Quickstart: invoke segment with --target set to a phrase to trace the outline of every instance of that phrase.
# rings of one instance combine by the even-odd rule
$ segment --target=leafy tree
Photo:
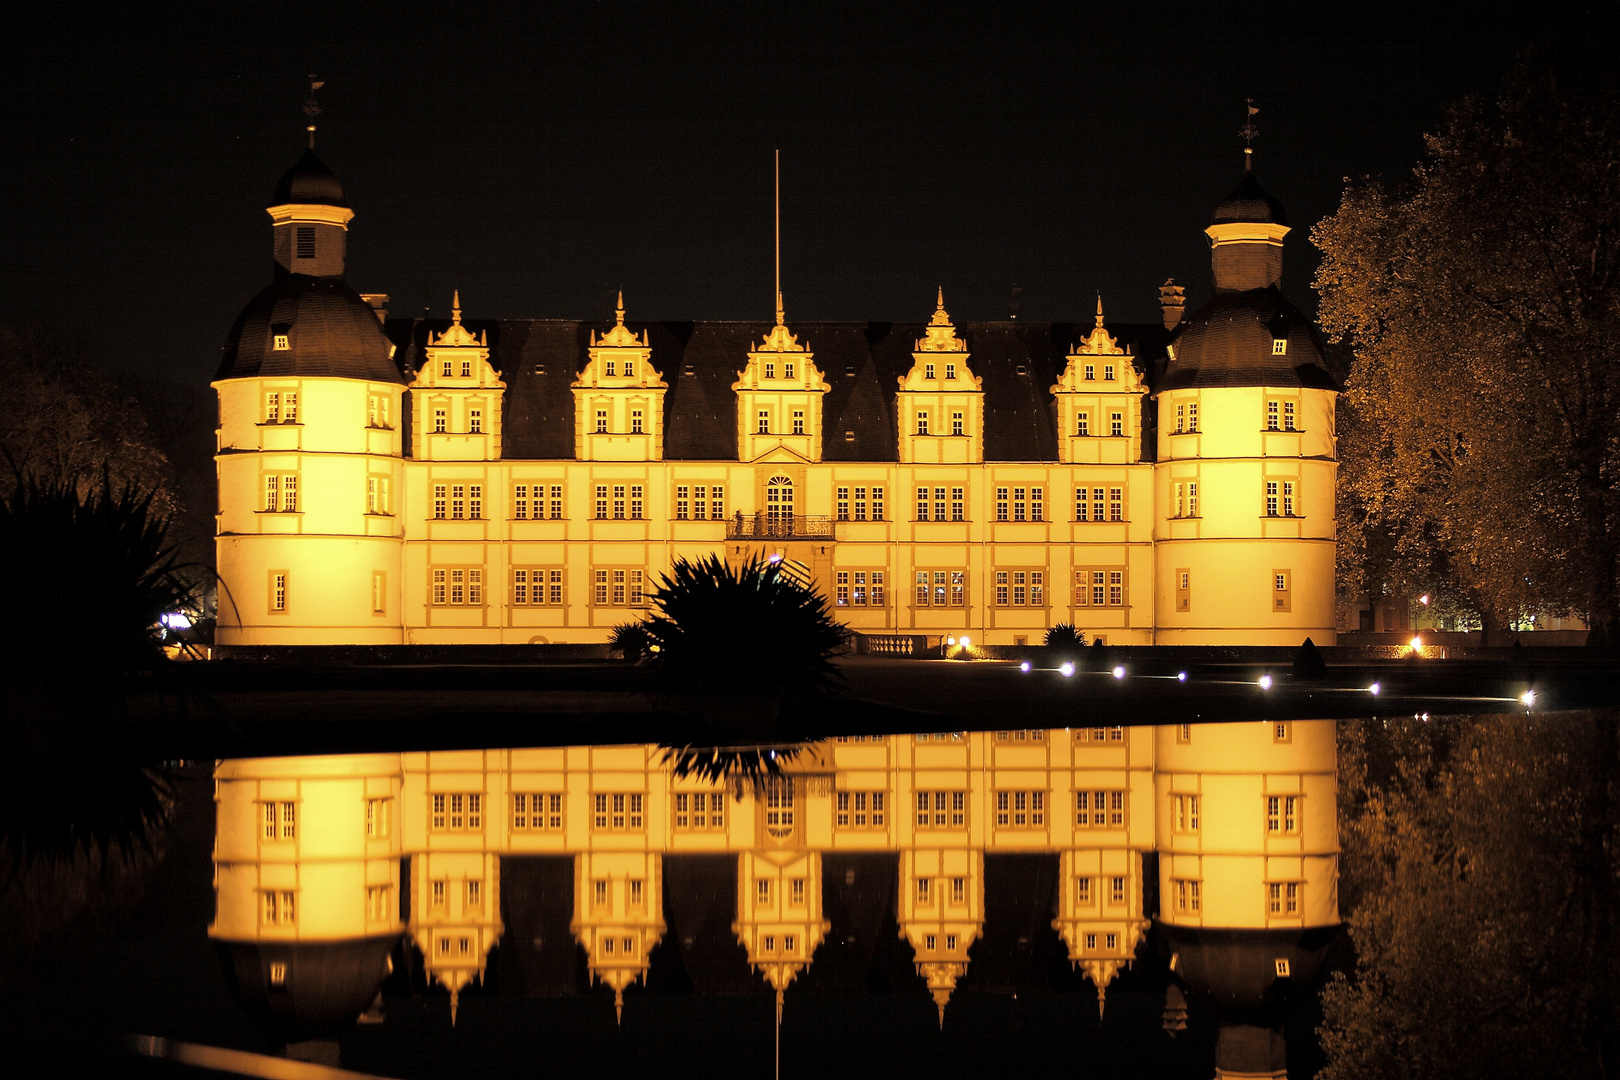
[[[843,648],[848,631],[832,617],[825,597],[782,576],[779,565],[754,558],[733,568],[716,554],[694,561],[678,558],[668,575],[662,575],[650,598],[653,611],[642,624],[655,648],[649,663],[665,687],[698,697],[715,726],[734,735],[770,733],[782,708],[805,708],[834,690],[839,679],[831,658]]]
[[[1312,231],[1324,257],[1317,276],[1323,325],[1334,338],[1354,341],[1356,358],[1347,386],[1350,437],[1343,449],[1344,543],[1353,576],[1369,567],[1400,581],[1445,580],[1459,600],[1495,621],[1528,611],[1581,613],[1591,622],[1593,645],[1620,644],[1620,147],[1620,82],[1611,64],[1545,56],[1522,64],[1497,102],[1466,101],[1455,107],[1408,184],[1391,190],[1370,179],[1348,187],[1337,212]]]
[[[1337,975],[1325,991],[1322,1042],[1329,1064],[1318,1080],[1407,1077],[1425,1080],[1486,1076],[1572,1077],[1612,1075],[1615,1065],[1614,888],[1616,868],[1616,716],[1611,714],[1355,721],[1340,728],[1341,891],[1358,960],[1352,976]]]

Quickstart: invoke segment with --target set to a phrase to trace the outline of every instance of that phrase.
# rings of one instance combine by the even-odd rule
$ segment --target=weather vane
[[[1246,98],[1247,114],[1245,123],[1238,133],[1245,141],[1245,171],[1252,171],[1253,139],[1258,136],[1259,131],[1254,122],[1254,118],[1260,110],[1253,105],[1253,97]]]
[[[307,127],[309,146],[310,150],[314,148],[316,126],[315,119],[322,112],[314,94],[325,85],[324,81],[318,80],[310,73],[310,95],[304,104],[302,110],[308,120]]]

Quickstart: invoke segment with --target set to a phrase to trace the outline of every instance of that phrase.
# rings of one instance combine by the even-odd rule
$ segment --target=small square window
[[[1272,351],[1274,355],[1286,355],[1287,351],[1287,338],[1274,338]]]
[[[290,349],[290,336],[286,334],[278,334],[274,336],[274,349],[277,351],[286,351]]]
[[[1289,959],[1285,958],[1277,958],[1275,961],[1275,970],[1277,978],[1287,978],[1291,977],[1291,967]]]

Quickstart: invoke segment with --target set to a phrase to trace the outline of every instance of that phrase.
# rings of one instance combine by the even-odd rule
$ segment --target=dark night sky
[[[1156,286],[1174,275],[1197,304],[1209,290],[1204,228],[1213,205],[1239,178],[1243,97],[1260,104],[1257,171],[1294,223],[1285,290],[1310,305],[1308,226],[1335,208],[1343,176],[1407,173],[1449,100],[1493,89],[1526,41],[1592,36],[1595,4],[1177,4],[537,4],[524,6],[297,3],[97,12],[80,5],[36,6],[9,30],[3,315],[35,317],[92,339],[106,362],[177,382],[206,382],[236,311],[270,279],[268,194],[300,152],[304,72],[326,78],[318,151],[344,182],[355,209],[348,280],[358,291],[391,293],[394,313],[443,312],[458,285],[469,317],[598,317],[621,282],[633,318],[769,318],[771,149],[783,150],[784,288],[789,319],[922,319],[940,282],[957,320],[1006,317],[1015,281],[1027,320],[1083,317],[1097,288],[1118,318],[1156,319]]]

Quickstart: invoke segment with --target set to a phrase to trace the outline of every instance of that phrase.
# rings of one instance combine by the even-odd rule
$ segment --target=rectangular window
[[[483,497],[481,484],[469,485],[468,518],[476,520],[483,518]]]
[[[1076,568],[1075,573],[1073,607],[1125,607],[1126,572],[1123,568]]]
[[[1268,796],[1266,800],[1267,832],[1274,835],[1293,835],[1298,832],[1298,796]]]
[[[274,424],[280,422],[280,402],[281,396],[279,392],[270,392],[265,395],[264,418],[264,424]]]
[[[966,791],[917,791],[916,796],[916,813],[915,820],[917,828],[964,828],[966,824]]]
[[[368,396],[368,408],[367,419],[368,427],[376,429],[388,429],[390,425],[390,398],[386,395],[373,394]]]
[[[512,571],[512,602],[514,606],[561,606],[563,597],[564,569],[559,567],[514,567]]]
[[[564,817],[564,797],[562,793],[517,793],[512,796],[512,829],[522,832],[559,832],[563,829]]]
[[[1182,914],[1196,914],[1201,912],[1201,881],[1190,879],[1175,879],[1171,882],[1176,912]]]
[[[929,414],[925,411],[918,411],[916,414],[916,435],[929,435]]]
[[[1280,431],[1280,401],[1270,400],[1266,404],[1266,431]]]
[[[609,489],[607,485],[595,485],[595,511],[594,518],[599,519],[606,519],[608,515],[608,495]]]
[[[391,921],[396,913],[392,900],[392,887],[387,884],[367,887],[367,911],[368,919],[373,922],[384,922]]]
[[[1086,727],[1074,729],[1074,742],[1079,743],[1091,743],[1095,744],[1120,743],[1124,742],[1124,729],[1121,725],[1111,727]]]
[[[996,791],[996,824],[999,828],[1024,829],[1045,828],[1045,815],[1044,811],[1045,791]]]
[[[1124,434],[1124,414],[1118,411],[1110,412],[1110,429],[1109,434],[1113,437],[1122,437]]]
[[[801,435],[805,434],[805,423],[803,410],[795,409],[792,414],[792,433],[796,435]]]
[[[482,410],[475,408],[469,410],[469,433],[482,433]]]
[[[265,512],[293,513],[298,511],[298,474],[267,475],[265,479]]]
[[[1126,878],[1122,876],[1114,876],[1109,879],[1109,904],[1117,906],[1126,903]],[[1112,947],[1112,941],[1109,946]]]
[[[864,521],[868,519],[867,487],[855,487],[854,492],[854,521]]]
[[[871,521],[885,521],[884,504],[884,487],[874,486],[870,489],[871,497]]]
[[[882,607],[885,603],[884,571],[850,571],[835,571],[835,607]]]
[[[916,521],[925,522],[929,520],[930,501],[929,496],[931,490],[927,487],[917,487],[916,492]]]
[[[956,522],[965,521],[965,489],[961,487],[951,487],[950,492],[951,501],[950,506],[951,521]]]
[[[1176,591],[1176,611],[1190,611],[1190,571],[1186,568],[1179,568],[1174,571],[1174,576]]]
[[[631,434],[643,434],[643,410],[639,409],[632,409],[631,414]]]
[[[721,791],[707,792],[676,792],[673,797],[673,828],[682,831],[713,831],[725,829],[725,793]]]
[[[430,797],[430,823],[432,831],[445,832],[473,831],[482,829],[482,793],[432,793]]]
[[[1086,828],[1123,828],[1126,824],[1126,793],[1122,790],[1080,790],[1075,792],[1076,800],[1076,810],[1075,825]]]
[[[769,414],[767,410],[759,410],[757,416],[757,434],[769,434]]]
[[[593,601],[596,606],[635,607],[644,606],[644,575],[641,569],[613,568],[593,568]]]
[[[1295,492],[1296,488],[1295,481],[1282,481],[1282,516],[1291,518],[1296,516]]]
[[[1265,515],[1269,517],[1279,517],[1279,481],[1266,481],[1265,486]]]
[[[642,485],[630,485],[630,500],[629,517],[633,520],[644,520],[644,489]]]
[[[835,793],[835,823],[839,828],[862,829],[879,829],[885,827],[885,792],[839,791]]]
[[[917,570],[916,574],[915,607],[964,607],[966,603],[966,570]]]
[[[605,409],[597,409],[595,412],[595,433],[604,434],[608,433],[609,429],[609,422],[608,411]]]
[[[448,485],[438,484],[433,487],[433,519],[443,519],[447,518],[448,498]]]
[[[1198,833],[1200,826],[1200,797],[1195,794],[1177,794],[1172,796],[1172,817],[1174,831],[1180,833]]]
[[[523,520],[529,518],[529,484],[517,484],[513,486],[512,505],[512,518],[518,520]],[[536,507],[535,518],[543,517],[543,509],[540,505]]]
[[[450,499],[451,519],[456,520],[466,519],[466,485],[451,485]]]
[[[1268,914],[1286,918],[1299,916],[1301,909],[1302,884],[1297,882],[1267,882]]]
[[[1076,429],[1076,436],[1090,436],[1089,412],[1081,411],[1077,414]]]
[[[1044,571],[1014,570],[994,572],[995,602],[997,606],[1006,607],[1044,606]]]
[[[1273,570],[1272,575],[1273,611],[1286,612],[1291,611],[1291,572],[1287,570]]]
[[[996,518],[997,522],[1010,520],[1009,501],[1009,487],[996,487]]]
[[[643,806],[644,796],[639,793],[594,793],[593,798],[593,828],[598,831],[642,830],[644,822]]]
[[[789,836],[795,828],[794,781],[790,776],[767,777],[765,782],[766,832],[779,839]]]
[[[850,521],[850,489],[846,486],[841,486],[836,488],[836,520],[841,521]]]
[[[287,610],[288,592],[287,594],[288,576],[285,571],[272,571],[270,575],[270,588],[269,607],[271,611],[282,612]]]
[[[1012,520],[1021,522],[1029,520],[1027,516],[1028,511],[1026,495],[1026,488],[1016,486],[1013,490],[1012,505]]]
[[[296,839],[296,803],[289,801],[276,802],[268,801],[261,804],[262,839],[275,841]]]
[[[1283,404],[1283,429],[1286,431],[1296,431],[1296,403],[1292,401],[1285,401]]]
[[[433,415],[433,433],[447,433],[447,412],[445,408],[435,408]]]
[[[1188,426],[1187,431],[1190,433],[1195,433],[1199,430],[1198,423],[1198,412],[1199,406],[1197,402],[1189,402],[1187,406],[1188,416]]]
[[[1287,338],[1274,338],[1273,343],[1273,355],[1286,355],[1287,349]]]
[[[313,260],[316,256],[316,247],[315,226],[298,225],[296,229],[296,258],[300,260]]]
[[[626,515],[626,485],[613,485],[613,495],[612,516],[613,520],[624,520]]]
[[[1108,491],[1108,521],[1113,522],[1120,522],[1124,520],[1124,492],[1122,487],[1110,487]]]
[[[1077,877],[1075,884],[1075,897],[1078,905],[1089,906],[1094,902],[1091,877]]]
[[[1079,522],[1085,522],[1089,520],[1089,489],[1085,487],[1075,487],[1075,500],[1074,521]]]
[[[952,428],[951,433],[954,436],[961,436],[965,434],[964,421],[964,414],[954,410],[951,415],[951,424]]]
[[[483,606],[483,568],[459,567],[433,567],[430,572],[430,605],[435,606]]]
[[[802,906],[805,901],[805,878],[794,878],[789,881],[790,888],[789,903],[793,906]]]
[[[295,893],[291,890],[262,890],[261,897],[262,924],[266,926],[292,926],[295,922]],[[285,968],[281,973],[283,984],[285,980]]]
[[[381,476],[367,476],[367,513],[374,515],[386,515],[390,513],[389,484],[389,478]]]
[[[392,809],[392,800],[387,798],[370,798],[365,801],[366,836],[371,839],[388,837],[389,833]]]
[[[1087,381],[1095,381],[1095,366],[1092,364],[1086,364],[1084,367],[1083,378]]]
[[[675,506],[675,520],[689,520],[691,511],[690,487],[686,485],[678,485],[676,489]]]

